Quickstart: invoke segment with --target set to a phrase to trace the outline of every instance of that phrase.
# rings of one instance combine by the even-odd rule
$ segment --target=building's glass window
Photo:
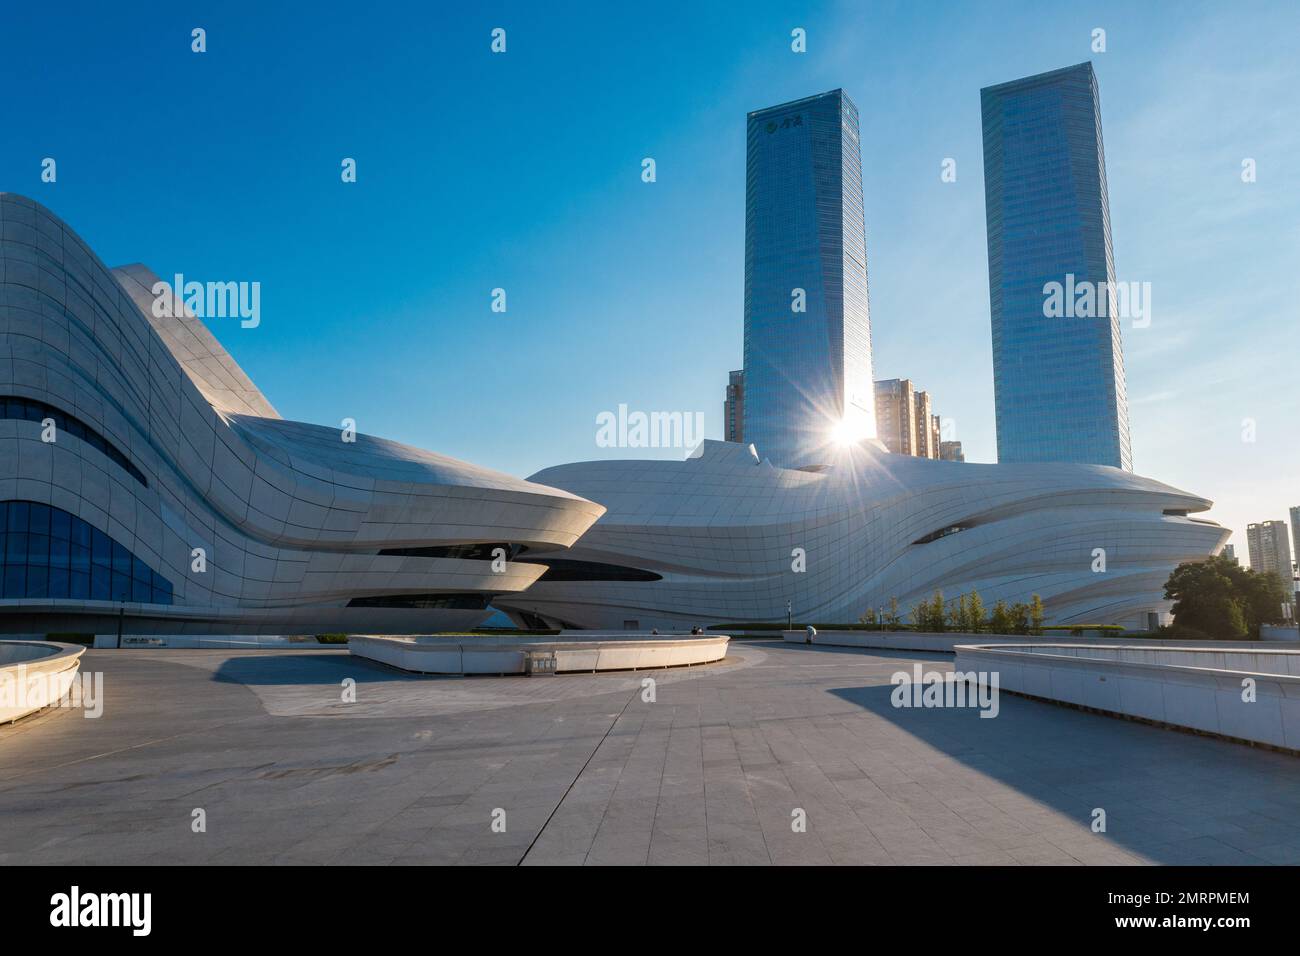
[[[0,571],[0,595],[4,598],[36,598],[114,601],[171,605],[173,601],[173,585],[129,552],[125,547],[78,517],[49,505],[25,501],[0,502],[0,539],[4,540]]]
[[[347,607],[414,609],[435,609],[480,610],[487,608],[492,596],[478,593],[425,594],[391,595],[357,597],[350,600]]]
[[[27,398],[11,396],[0,396],[0,418],[23,420],[39,423],[48,418],[54,421],[57,432],[70,434],[98,450],[128,473],[136,481],[147,487],[148,483],[143,473],[116,447],[101,434],[74,416],[45,403]]]
[[[520,545],[504,543],[491,543],[487,544],[459,544],[439,546],[425,546],[381,549],[379,554],[383,556],[398,556],[459,559],[488,561],[496,559],[498,549],[505,552],[507,559],[512,559],[527,549]]]

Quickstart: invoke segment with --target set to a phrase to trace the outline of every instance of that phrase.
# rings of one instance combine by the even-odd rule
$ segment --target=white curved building
[[[177,307],[178,317],[154,316],[153,273],[138,265],[111,272],[73,231],[41,205],[14,194],[0,194],[0,516],[5,545],[0,573],[0,632],[112,632],[120,623],[131,634],[372,632],[417,633],[470,626],[488,617],[493,597],[527,588],[545,569],[535,564],[492,560],[496,548],[511,558],[530,549],[562,550],[576,542],[604,510],[580,497],[383,439],[282,419],[201,322]]]
[[[529,554],[521,560],[551,561],[553,568],[529,589],[495,602],[521,623],[598,628],[671,628],[727,622],[786,621],[787,603],[796,622],[856,622],[864,612],[897,598],[903,613],[938,589],[950,597],[977,589],[987,605],[1043,597],[1049,623],[1114,623],[1146,628],[1150,614],[1168,611],[1162,586],[1175,565],[1219,551],[1230,532],[1193,514],[1207,510],[1212,502],[1116,468],[1073,464],[972,464],[890,454],[869,443],[844,449],[834,464],[818,470],[784,470],[758,460],[751,446],[706,440],[697,456],[684,461],[615,460],[578,463],[545,469],[530,478],[600,503],[608,510],[575,547],[561,555]]]

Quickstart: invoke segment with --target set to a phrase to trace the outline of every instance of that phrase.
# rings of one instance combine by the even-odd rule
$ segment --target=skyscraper
[[[1261,522],[1247,525],[1247,537],[1249,557],[1251,569],[1258,572],[1275,573],[1283,582],[1289,595],[1293,590],[1293,583],[1290,548],[1286,522],[1279,520]]]
[[[1297,551],[1297,557],[1300,557],[1300,505],[1289,507],[1289,514],[1291,530],[1291,539]]]
[[[998,459],[1002,462],[1056,461],[1101,464],[1132,470],[1125,377],[1112,251],[1098,85],[1088,62],[982,89],[981,94]],[[1070,291],[1093,289],[1093,303],[1071,301],[1062,317],[1049,317],[1047,286],[1053,282]]]
[[[834,442],[875,437],[870,330],[857,108],[841,89],[749,113],[747,128],[746,247],[745,255],[744,438],[776,466],[797,467],[824,462]]]

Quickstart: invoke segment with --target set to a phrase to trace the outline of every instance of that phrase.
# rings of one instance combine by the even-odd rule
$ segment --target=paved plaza
[[[424,678],[405,675],[326,647],[301,651],[179,650],[87,651],[82,670],[104,674],[104,715],[90,720],[73,710],[51,711],[0,730],[0,864],[61,863],[424,864],[1211,864],[1300,863],[1300,758],[1097,715],[1005,694],[996,719],[981,719],[974,709],[895,709],[889,676],[920,661],[926,669],[951,670],[950,656],[810,647],[769,642],[734,642],[726,663],[681,670],[530,678]],[[1096,808],[1105,810],[1106,833],[1090,829]],[[644,701],[646,677],[655,679],[653,702]],[[355,702],[345,701],[348,677],[355,681]]]

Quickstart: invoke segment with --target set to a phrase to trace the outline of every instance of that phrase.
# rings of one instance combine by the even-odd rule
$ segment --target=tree
[[[877,616],[877,612],[874,607],[870,607],[859,619],[859,623],[870,627],[874,627],[878,625]]]
[[[989,624],[991,632],[997,634],[1014,634],[1015,623],[1010,610],[1004,601],[1000,599],[994,604]]]
[[[930,628],[933,632],[940,633],[946,631],[946,624],[944,604],[944,599],[941,591],[936,590],[930,603],[929,609],[930,613],[929,618]]]
[[[926,599],[922,599],[911,608],[911,614],[913,629],[919,632],[929,631],[930,609],[929,603]]]
[[[1032,596],[1029,608],[1029,613],[1030,633],[1037,635],[1041,635],[1044,622],[1045,611],[1041,596],[1035,593]]]
[[[986,612],[981,598],[976,590],[972,590],[969,597],[968,608],[968,630],[973,633],[977,633],[984,628]]]
[[[1244,568],[1221,555],[1202,560],[1180,564],[1166,581],[1164,597],[1173,601],[1174,632],[1198,633],[1213,639],[1258,638],[1260,625],[1280,619],[1286,590],[1281,579],[1275,574],[1258,572]]]
[[[883,623],[886,630],[893,631],[899,630],[901,626],[901,617],[899,611],[899,605],[896,597],[891,597],[889,604],[889,612],[885,615]]]
[[[960,594],[956,603],[949,602],[948,609],[948,623],[950,628],[955,631],[964,631],[968,621],[967,598],[966,594]]]

